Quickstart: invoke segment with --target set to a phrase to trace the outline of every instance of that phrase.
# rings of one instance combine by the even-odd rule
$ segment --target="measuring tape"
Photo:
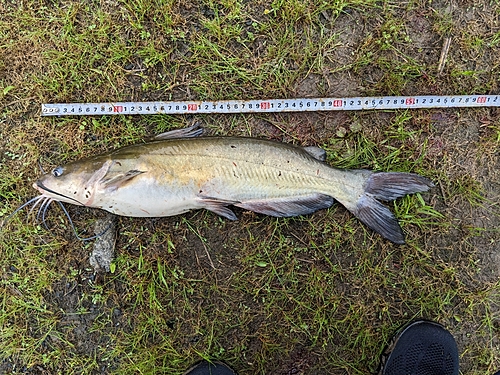
[[[316,98],[249,100],[192,101],[119,102],[97,103],[68,103],[42,104],[42,116],[91,115],[133,115],[156,114],[233,113],[297,112],[319,111],[372,110],[435,108],[482,107],[500,107],[500,95],[451,95],[449,96],[391,96],[369,97],[335,98]]]

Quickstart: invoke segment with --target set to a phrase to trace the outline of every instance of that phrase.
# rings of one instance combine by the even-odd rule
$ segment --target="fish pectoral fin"
[[[109,179],[106,179],[102,181],[103,186],[105,189],[113,191],[124,185],[126,183],[135,177],[143,173],[145,173],[144,171],[134,170],[130,170],[125,173],[121,173],[116,175]]]
[[[199,136],[203,134],[203,128],[200,127],[198,123],[186,128],[177,129],[159,134],[154,137],[154,140],[161,140],[181,138],[191,138]]]
[[[85,189],[92,187],[97,183],[101,182],[109,171],[111,167],[114,163],[112,160],[108,160],[103,163],[103,164],[101,168],[97,170],[85,184]]]
[[[326,161],[326,151],[319,147],[315,146],[306,146],[308,147],[303,147],[304,152],[305,151],[311,156],[317,160],[322,161],[322,162]]]
[[[312,213],[318,210],[328,208],[333,204],[334,200],[332,197],[324,194],[316,193],[311,194],[292,197],[285,197],[265,199],[255,200],[251,200],[235,204],[235,206],[240,207],[255,212],[271,216],[280,217],[287,217],[305,215]]]
[[[229,205],[235,205],[239,203],[238,201],[224,200],[218,198],[208,197],[199,197],[199,202],[202,207],[217,214],[226,218],[233,221],[238,220],[237,216],[236,216],[232,210],[227,207]]]

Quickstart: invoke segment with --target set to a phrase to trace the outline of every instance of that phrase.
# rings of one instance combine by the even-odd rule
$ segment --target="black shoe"
[[[382,362],[379,375],[459,375],[458,354],[458,350],[456,342],[452,335],[441,325],[434,322],[422,320],[418,320],[403,328],[393,339],[391,343],[382,356]]]
[[[186,371],[183,375],[236,375],[236,372],[222,362],[216,361],[209,362],[205,360],[201,360],[203,361],[199,362]]]

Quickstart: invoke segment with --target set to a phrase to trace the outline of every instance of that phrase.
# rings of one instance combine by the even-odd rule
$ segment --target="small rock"
[[[103,271],[110,272],[111,264],[114,259],[114,253],[116,238],[116,216],[112,214],[108,214],[107,216],[101,219],[98,219],[95,225],[95,231],[96,235],[100,235],[95,240],[92,253],[89,260],[92,267],[94,268],[95,272]]]

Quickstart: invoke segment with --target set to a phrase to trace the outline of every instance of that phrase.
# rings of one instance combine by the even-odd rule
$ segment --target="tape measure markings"
[[[286,99],[250,100],[191,101],[120,102],[96,103],[64,103],[42,104],[42,116],[89,115],[128,115],[151,114],[230,113],[298,112],[317,111],[405,109],[430,108],[490,107],[500,106],[500,95],[451,95],[449,96],[393,96],[338,98],[308,98]]]

